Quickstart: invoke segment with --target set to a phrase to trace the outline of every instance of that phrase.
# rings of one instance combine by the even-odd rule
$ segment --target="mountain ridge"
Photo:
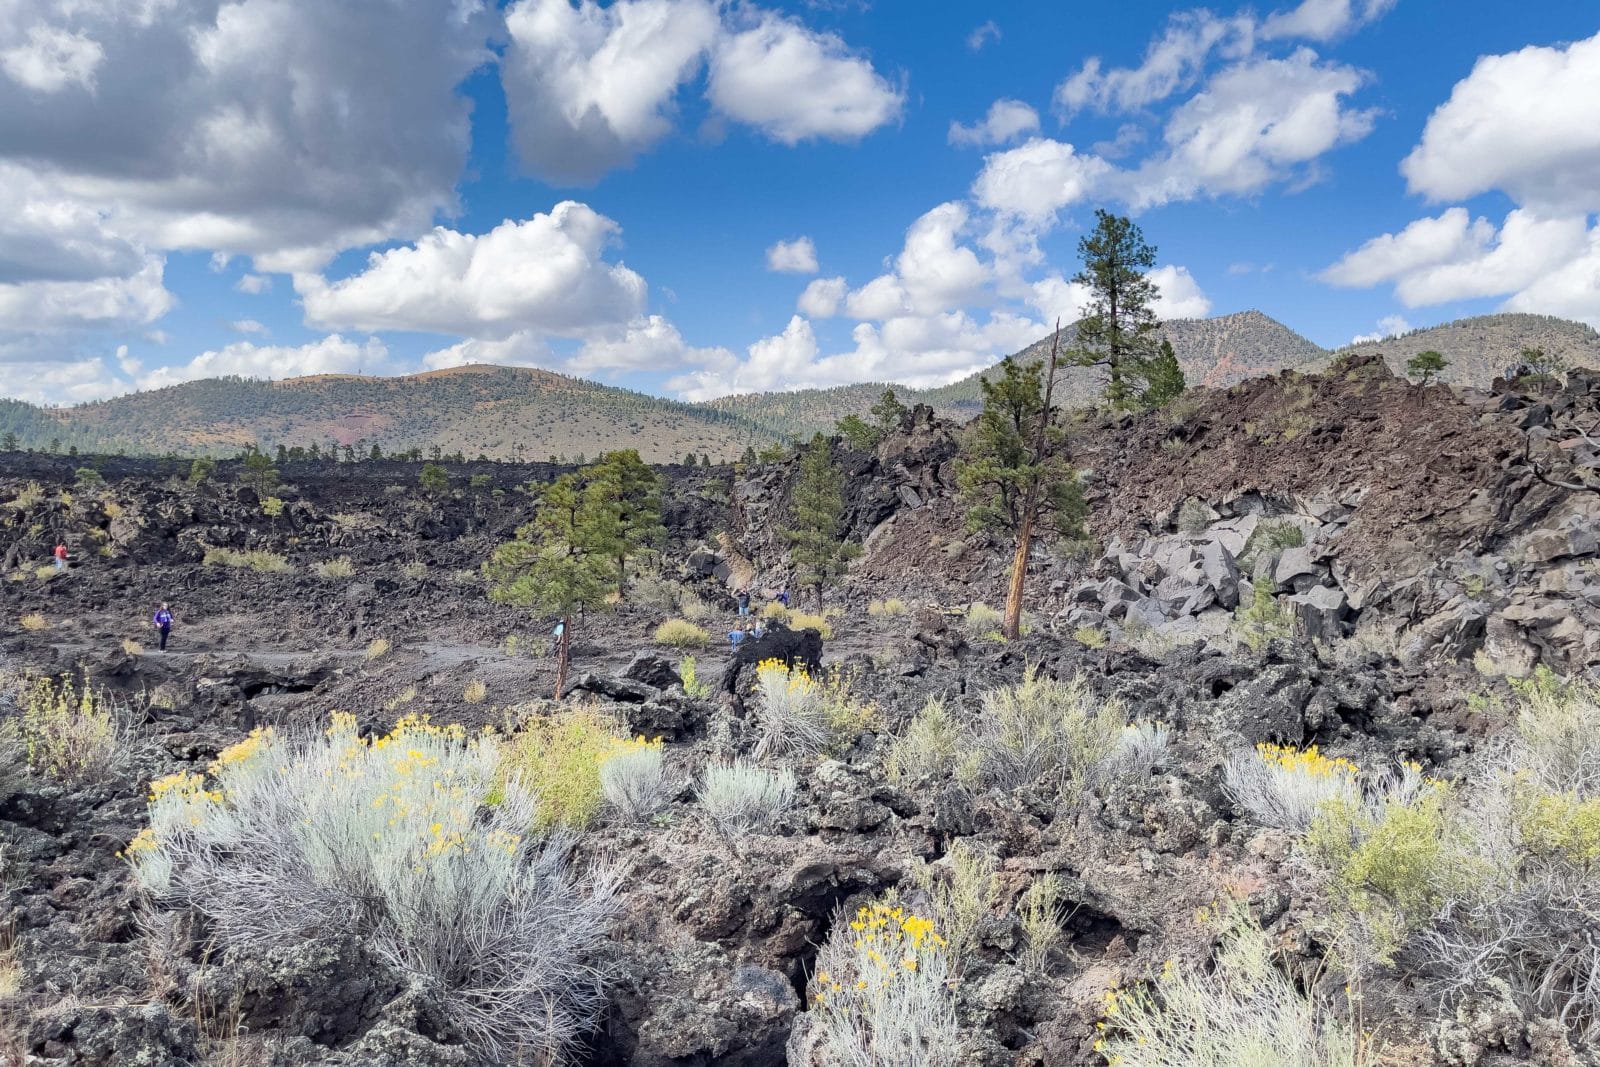
[[[68,407],[46,408],[14,400],[0,401],[0,433],[13,433],[24,447],[75,447],[87,451],[230,453],[247,446],[335,446],[366,451],[376,443],[384,452],[421,448],[506,459],[574,458],[632,446],[652,462],[675,462],[689,453],[728,460],[751,448],[827,430],[848,413],[865,416],[887,387],[907,404],[925,403],[949,418],[970,418],[981,408],[981,382],[999,363],[941,387],[911,388],[886,382],[734,395],[697,403],[662,398],[537,368],[474,364],[393,377],[327,373],[276,380],[230,377],[201,379]],[[1600,366],[1600,333],[1581,323],[1545,316],[1514,314],[1480,316],[1330,350],[1322,347],[1257,309],[1210,318],[1173,320],[1162,325],[1191,386],[1228,387],[1248,378],[1288,369],[1314,373],[1346,353],[1380,352],[1397,374],[1417,351],[1439,350],[1451,361],[1442,378],[1451,384],[1484,386],[1526,347],[1540,347],[1574,365]],[[1057,394],[1067,406],[1086,406],[1099,395],[1103,377],[1098,369],[1068,366],[1058,372]],[[1052,338],[1047,335],[1013,355],[1024,360],[1044,358]],[[1062,346],[1071,347],[1076,326],[1062,329]]]

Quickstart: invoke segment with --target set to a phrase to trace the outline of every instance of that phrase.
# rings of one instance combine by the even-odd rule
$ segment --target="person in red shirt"
[[[54,566],[57,571],[64,571],[67,567],[67,561],[68,551],[64,542],[60,542],[54,549]]]

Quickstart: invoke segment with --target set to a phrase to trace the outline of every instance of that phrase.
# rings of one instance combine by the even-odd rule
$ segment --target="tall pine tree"
[[[859,547],[842,539],[840,529],[843,513],[842,474],[832,457],[832,443],[818,433],[801,453],[799,473],[790,498],[792,525],[784,531],[791,546],[791,559],[795,567],[797,587],[814,590],[819,611],[822,606],[824,589],[842,574],[848,561],[860,553]]]
[[[1078,475],[1065,455],[1065,436],[1052,405],[1053,384],[1059,355],[1059,324],[1046,369],[1037,362],[1024,365],[1009,357],[1002,362],[999,375],[982,381],[984,408],[967,436],[956,470],[958,487],[967,506],[968,524],[976,530],[1006,533],[1013,539],[1014,552],[1002,629],[1007,640],[1020,637],[1025,578],[1034,540],[1047,521],[1063,537],[1081,537],[1086,510]]]
[[[517,530],[515,539],[497,546],[483,568],[493,600],[530,609],[541,616],[560,619],[554,698],[560,699],[566,682],[575,617],[581,611],[604,606],[611,573],[609,557],[592,550],[597,522],[593,498],[584,491],[578,475],[570,472],[535,490],[539,502],[534,519]]]
[[[630,449],[608,453],[595,464],[582,471],[591,519],[589,533],[591,549],[613,561],[616,569],[616,588],[618,600],[625,599],[628,560],[662,543],[667,535],[662,520],[662,484],[659,475],[643,462],[638,452]]]
[[[1072,282],[1087,287],[1091,295],[1090,308],[1078,324],[1075,347],[1068,360],[1082,366],[1105,367],[1107,377],[1104,398],[1115,410],[1144,406],[1151,389],[1153,372],[1166,380],[1156,395],[1171,394],[1170,372],[1177,362],[1165,363],[1156,333],[1161,325],[1152,307],[1159,290],[1146,274],[1155,266],[1156,249],[1146,243],[1139,227],[1129,219],[1097,209],[1095,230],[1081,239],[1078,247],[1084,266]]]

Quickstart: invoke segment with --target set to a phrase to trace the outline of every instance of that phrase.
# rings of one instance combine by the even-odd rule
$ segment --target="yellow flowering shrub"
[[[948,944],[932,921],[893,903],[880,901],[860,907],[848,923],[840,921],[817,956],[817,968],[809,984],[809,996],[830,1054],[829,1063],[916,1064],[928,1067],[948,1067],[959,1061],[962,1051],[949,976]]]
[[[19,726],[28,764],[34,771],[64,780],[80,781],[96,777],[107,769],[120,751],[125,731],[121,715],[109,694],[86,685],[80,691],[68,674],[56,679],[41,677],[24,680],[19,697],[21,713]]]
[[[620,735],[613,721],[594,710],[587,708],[555,715],[529,718],[503,744],[498,778],[502,783],[514,776],[540,801],[536,824],[540,829],[559,823],[579,830],[592,824],[604,797],[600,769],[607,758],[629,743]]]
[[[500,738],[489,731],[471,737],[461,725],[435,725],[425,716],[405,715],[382,737],[362,737],[355,716],[337,712],[321,735],[261,728],[221,752],[204,773],[179,772],[151,783],[148,826],[124,850],[139,883],[158,902],[192,905],[205,914],[223,945],[258,945],[328,935],[361,937],[401,982],[421,982],[438,991],[452,1024],[481,1060],[503,1063],[515,1048],[547,1062],[564,1062],[605,1005],[604,973],[591,956],[605,939],[616,884],[611,877],[579,878],[569,867],[564,844],[545,845],[529,831],[537,807],[534,796],[500,776]]]
[[[1580,799],[1576,793],[1552,793],[1525,786],[1515,792],[1515,818],[1525,848],[1534,855],[1557,856],[1586,867],[1600,860],[1600,798]]]
[[[1254,752],[1239,752],[1229,759],[1224,769],[1224,786],[1229,795],[1257,821],[1268,826],[1295,831],[1306,831],[1323,805],[1336,800],[1359,804],[1361,797],[1360,768],[1347,759],[1326,757],[1315,744],[1303,749],[1273,744],[1258,744]]]
[[[840,752],[850,747],[861,735],[877,728],[881,717],[876,705],[855,699],[848,680],[836,666],[816,678],[798,665],[791,671],[782,660],[768,659],[757,664],[756,675],[761,701],[760,721],[762,732],[757,754],[781,755],[792,752],[808,756],[822,751]]]

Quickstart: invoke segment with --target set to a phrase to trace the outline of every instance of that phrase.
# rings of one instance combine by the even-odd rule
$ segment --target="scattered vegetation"
[[[964,616],[964,626],[968,634],[975,637],[985,637],[993,635],[1000,635],[1003,618],[1002,613],[987,605],[977,601],[968,606]]]
[[[261,500],[261,507],[263,514],[269,517],[276,517],[281,516],[285,509],[285,501],[275,496],[268,496]]]
[[[1075,628],[1073,635],[1074,639],[1086,647],[1093,649],[1099,649],[1105,647],[1108,642],[1108,638],[1104,631],[1096,627],[1084,625]]]
[[[965,841],[959,840],[953,843],[945,859],[937,865],[921,863],[911,868],[913,883],[930,899],[933,917],[948,939],[952,968],[957,974],[976,949],[980,927],[998,905],[1000,891],[995,860]]]
[[[1241,906],[1234,906],[1226,915],[1223,937],[1212,969],[1202,970],[1169,960],[1151,988],[1114,989],[1106,993],[1102,1035],[1094,1047],[1111,1064],[1132,1067],[1366,1067],[1378,1063],[1373,1046],[1350,1020],[1348,1012],[1339,1012],[1308,997],[1297,984],[1276,967],[1268,937]]]
[[[1063,910],[1064,885],[1060,877],[1053,872],[1044,874],[1031,884],[1019,903],[1017,915],[1024,939],[1024,945],[1018,957],[1018,964],[1029,974],[1042,975],[1047,972],[1050,959],[1066,939]]]
[[[19,622],[23,630],[33,632],[48,630],[50,625],[44,614],[34,612],[22,615]]]
[[[950,947],[931,921],[909,912],[899,905],[880,901],[860,907],[848,923],[841,915],[819,953],[809,987],[811,1005],[822,1029],[822,1047],[828,1063],[845,1067],[953,1067],[962,1060],[963,1045],[948,968]]]
[[[695,658],[690,655],[685,655],[679,661],[678,672],[686,694],[697,699],[706,699],[712,694],[712,687],[709,682],[699,679],[697,672],[697,664]]]
[[[99,779],[111,769],[127,744],[129,732],[128,717],[105,690],[97,690],[85,683],[80,688],[68,674],[57,679],[25,676],[15,681],[17,701],[20,707],[19,732],[27,764],[33,771],[65,781],[81,782]]]
[[[705,629],[691,622],[681,619],[668,619],[660,624],[654,632],[654,639],[656,643],[679,649],[703,648],[710,642],[710,635]]]
[[[391,643],[386,639],[381,637],[372,640],[367,646],[365,652],[365,657],[369,662],[378,660],[387,655],[391,648]]]
[[[868,609],[869,615],[875,617],[897,617],[905,615],[908,610],[906,602],[898,598],[888,598],[883,600],[875,600],[870,603]]]
[[[121,641],[120,646],[125,654],[132,656],[138,656],[144,654],[144,648],[141,643],[134,639],[130,638],[125,638]]]
[[[930,698],[912,719],[905,731],[890,744],[886,760],[886,771],[891,781],[900,782],[943,781],[953,775],[964,750],[962,729],[941,698]]]
[[[486,683],[479,679],[473,679],[466,684],[463,691],[463,701],[470,705],[482,704],[487,697],[488,689]]]
[[[400,568],[402,576],[411,581],[419,581],[426,577],[428,572],[428,565],[420,561],[409,561]]]
[[[479,1056],[496,1061],[521,1053],[557,1063],[572,1054],[604,1009],[606,971],[594,955],[605,941],[617,882],[605,872],[582,876],[570,866],[566,839],[529,835],[539,802],[531,792],[494,777],[496,739],[408,717],[382,738],[361,738],[353,716],[337,715],[326,734],[286,735],[262,728],[219,755],[208,776],[175,773],[151,786],[150,824],[126,849],[141,886],[160,899],[190,904],[208,916],[213,932],[225,945],[262,945],[324,933],[358,933],[378,957],[406,978],[436,990],[455,1028]],[[498,802],[482,805],[492,789]]]
[[[836,668],[815,679],[801,667],[790,670],[782,660],[770,659],[757,664],[757,688],[760,695],[759,727],[761,735],[756,747],[757,756],[792,755],[804,758],[823,752],[841,752],[877,725],[879,715],[875,706],[854,699],[844,675]]]
[[[1233,631],[1243,643],[1252,649],[1260,651],[1272,640],[1287,638],[1293,634],[1295,619],[1292,607],[1275,596],[1275,584],[1271,578],[1263,576],[1255,579],[1251,586],[1252,594],[1247,604],[1242,604],[1234,613]]]
[[[260,573],[290,573],[295,569],[283,555],[262,549],[240,550],[221,547],[206,548],[202,563],[205,567],[222,566],[237,569],[247,569]]]
[[[713,765],[706,769],[698,793],[701,805],[713,822],[726,837],[735,839],[753,830],[766,827],[791,805],[796,789],[796,780],[793,771],[786,767],[772,770],[741,760]]]
[[[502,747],[497,781],[507,788],[516,782],[539,798],[536,826],[543,829],[557,824],[580,830],[591,824],[599,810],[602,797],[600,766],[624,741],[612,720],[589,707],[559,714],[527,717]]]
[[[348,556],[320,562],[314,565],[312,569],[316,576],[325,580],[341,580],[351,578],[355,573],[355,565]]]

